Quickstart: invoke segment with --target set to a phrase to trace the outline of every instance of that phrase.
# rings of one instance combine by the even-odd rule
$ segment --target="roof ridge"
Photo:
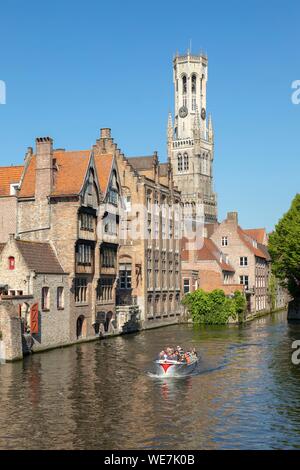
[[[19,164],[21,165],[14,165],[0,166],[0,169],[11,168],[22,168],[25,166],[23,165]]]
[[[26,243],[37,244],[46,244],[50,246],[51,246],[50,242],[45,241],[45,242],[38,241],[24,240],[19,239],[15,239],[16,242]]]

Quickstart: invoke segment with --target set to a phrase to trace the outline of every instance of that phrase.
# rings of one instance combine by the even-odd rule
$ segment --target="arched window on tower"
[[[183,75],[182,80],[182,86],[183,94],[186,94],[187,92],[187,79],[186,75]]]
[[[194,73],[191,78],[191,87],[192,93],[194,93],[195,95],[196,91],[196,76]]]
[[[178,157],[178,170],[180,173],[183,169],[183,161],[182,156],[179,152]]]
[[[185,153],[184,156],[184,170],[188,170],[189,168],[189,158],[187,153]]]

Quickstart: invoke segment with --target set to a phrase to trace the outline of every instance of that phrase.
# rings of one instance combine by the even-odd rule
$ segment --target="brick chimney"
[[[111,138],[111,129],[109,128],[101,128],[100,133],[100,138]]]
[[[238,212],[228,212],[227,215],[227,221],[233,222],[234,224],[238,225]]]
[[[52,189],[53,174],[53,140],[49,137],[40,137],[36,139],[36,172],[35,195],[36,199],[43,199],[47,198],[50,194]]]
[[[93,147],[94,149],[95,154],[98,154],[113,153],[116,147],[111,136],[111,129],[109,128],[101,128],[100,133],[100,139],[98,139],[95,146]]]

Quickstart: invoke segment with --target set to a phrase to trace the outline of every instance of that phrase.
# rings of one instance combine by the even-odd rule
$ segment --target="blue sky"
[[[300,106],[293,105],[291,83],[300,78],[300,3],[295,1],[202,1],[152,0],[148,2],[132,0],[101,1],[97,0],[9,1],[1,4],[0,19],[0,79],[5,81],[7,88],[7,105],[0,105],[0,161],[2,165],[22,163],[26,148],[34,145],[35,136],[49,135],[54,138],[55,146],[76,149],[89,148],[98,136],[100,127],[111,127],[113,136],[126,155],[147,155],[158,149],[161,160],[166,160],[166,126],[168,110],[173,110],[172,58],[175,51],[185,52],[191,39],[194,54],[204,48],[209,57],[209,71],[207,111],[212,113],[215,133],[215,189],[218,194],[220,220],[231,210],[238,210],[241,226],[265,226],[269,231],[288,208],[293,197],[299,189],[299,144]]]

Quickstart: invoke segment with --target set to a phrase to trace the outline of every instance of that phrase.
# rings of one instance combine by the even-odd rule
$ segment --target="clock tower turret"
[[[168,157],[172,164],[175,183],[182,194],[182,198],[185,203],[197,204],[202,203],[204,207],[205,222],[213,222],[217,220],[217,206],[216,195],[213,191],[213,174],[212,170],[214,146],[211,117],[207,124],[206,99],[206,91],[208,75],[208,60],[206,54],[193,55],[188,51],[186,55],[175,55],[173,62],[173,77],[175,96],[175,105],[174,128],[172,126],[172,119],[169,115],[168,126]]]

